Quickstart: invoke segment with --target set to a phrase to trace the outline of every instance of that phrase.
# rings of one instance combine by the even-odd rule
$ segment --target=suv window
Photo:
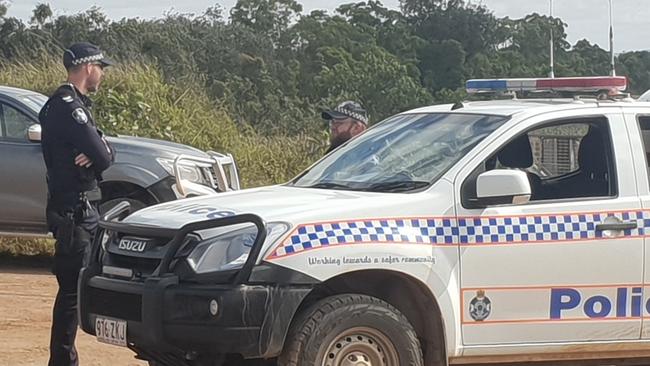
[[[2,104],[0,111],[2,112],[2,117],[0,120],[2,124],[3,137],[7,139],[18,140],[27,140],[28,129],[34,122],[33,120],[23,113],[12,107],[6,104]]]
[[[365,132],[325,157],[296,179],[291,184],[299,187],[320,188],[331,188],[363,191],[402,192],[411,191],[429,186],[481,141],[505,122],[508,118],[503,116],[455,113],[419,113],[393,116],[369,129]]]
[[[509,142],[473,171],[463,184],[463,205],[472,208],[472,201],[476,199],[476,178],[482,172],[494,169],[517,169],[527,172],[531,187],[531,201],[535,201],[574,198],[615,196],[617,192],[612,147],[608,125],[605,117],[597,120],[560,122],[534,129],[518,136]]]
[[[649,174],[650,179],[650,116],[641,116],[638,118],[639,122],[639,126],[641,131],[641,135],[644,147],[645,154],[646,158],[646,165],[649,169],[648,168]]]

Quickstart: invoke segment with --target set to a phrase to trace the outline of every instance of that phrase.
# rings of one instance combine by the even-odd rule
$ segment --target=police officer
[[[68,74],[67,82],[59,87],[44,106],[39,115],[42,131],[42,149],[47,171],[48,197],[46,213],[47,223],[56,240],[53,271],[56,276],[59,288],[54,305],[50,347],[49,366],[78,365],[77,351],[74,344],[78,325],[77,310],[77,280],[98,224],[98,215],[94,204],[100,199],[98,184],[102,172],[110,166],[114,159],[113,151],[96,125],[91,112],[91,101],[87,95],[97,90],[103,77],[103,69],[111,64],[97,46],[87,43],[75,43],[64,51],[63,62]]]
[[[339,104],[336,108],[322,112],[322,118],[329,121],[330,133],[330,146],[327,153],[332,151],[353,137],[365,131],[368,124],[368,116],[367,112],[360,103],[353,101],[346,101]]]

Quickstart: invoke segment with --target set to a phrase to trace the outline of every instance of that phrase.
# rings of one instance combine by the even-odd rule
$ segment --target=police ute
[[[466,83],[469,97],[462,102],[418,108],[388,118],[324,157],[288,183],[163,203],[129,214],[128,204],[119,204],[103,217],[88,264],[79,277],[79,311],[83,330],[103,342],[130,348],[138,358],[157,366],[195,365],[364,366],[439,366],[451,364],[482,364],[602,360],[650,358],[650,243],[650,103],[629,98],[626,77],[611,77],[471,80]]]

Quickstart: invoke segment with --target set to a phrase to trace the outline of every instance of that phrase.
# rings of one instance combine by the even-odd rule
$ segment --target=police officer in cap
[[[366,111],[359,102],[352,101],[346,101],[339,104],[336,108],[322,112],[322,118],[329,121],[330,133],[330,146],[326,152],[329,153],[353,137],[365,131],[368,124],[368,115]]]
[[[114,161],[114,152],[97,127],[91,111],[91,101],[87,94],[97,91],[104,74],[103,69],[111,64],[98,47],[89,43],[75,43],[64,51],[63,62],[68,74],[67,82],[61,85],[50,98],[41,111],[39,117],[42,128],[42,149],[47,171],[48,198],[46,215],[49,228],[56,240],[53,271],[56,276],[59,288],[54,306],[51,334],[49,366],[78,365],[79,361],[74,343],[78,326],[77,309],[77,283],[79,272],[83,265],[98,224],[98,216],[95,205],[101,197],[98,186],[101,175]]]

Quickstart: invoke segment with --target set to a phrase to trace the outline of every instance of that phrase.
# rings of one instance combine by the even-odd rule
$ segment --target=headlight
[[[179,165],[179,169],[182,177],[175,177],[178,179],[184,179],[191,182],[201,184],[206,184],[208,183],[203,173],[203,169],[196,165],[188,162],[181,162]],[[174,165],[174,160],[167,159],[161,158],[157,158],[158,163],[171,175],[175,175],[173,167]]]
[[[198,244],[187,258],[187,262],[194,272],[198,274],[210,272],[224,271],[241,268],[245,264],[257,235],[257,229],[254,225],[245,228],[228,232],[206,240]],[[269,223],[267,226],[267,236],[265,242],[272,243],[288,231],[289,227],[286,223]]]

